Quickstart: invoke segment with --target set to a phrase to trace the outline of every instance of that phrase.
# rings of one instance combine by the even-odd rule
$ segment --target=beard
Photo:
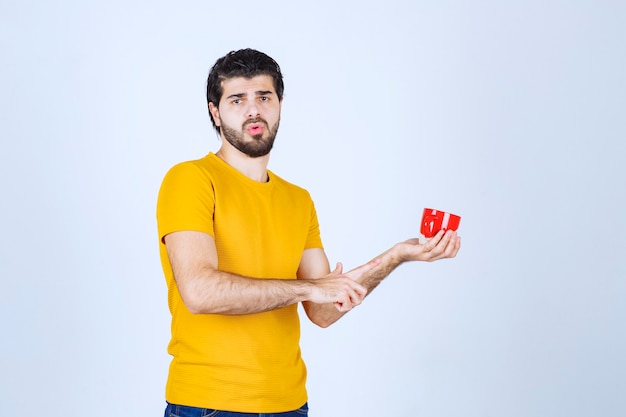
[[[264,119],[257,117],[246,121],[242,126],[241,132],[235,129],[225,125],[221,125],[221,131],[225,139],[234,147],[238,150],[251,158],[255,158],[267,155],[272,149],[279,125],[280,119],[270,128],[268,124]],[[252,123],[263,123],[265,128],[263,133],[251,136],[252,140],[246,140],[244,136],[246,126]],[[264,138],[263,136],[267,131],[267,136]]]

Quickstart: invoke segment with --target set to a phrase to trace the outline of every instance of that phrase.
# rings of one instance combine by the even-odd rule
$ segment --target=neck
[[[222,147],[216,153],[217,156],[231,166],[244,175],[253,180],[259,182],[267,182],[269,179],[267,172],[267,167],[269,160],[269,154],[261,157],[252,158],[233,147],[225,145],[228,141],[223,141]]]

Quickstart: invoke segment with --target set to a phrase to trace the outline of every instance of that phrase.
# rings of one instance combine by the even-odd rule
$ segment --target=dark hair
[[[284,89],[283,78],[279,65],[274,59],[263,53],[253,49],[248,48],[230,52],[217,60],[211,69],[208,76],[206,89],[207,105],[211,102],[217,107],[223,94],[222,81],[232,78],[237,77],[251,78],[260,75],[268,75],[273,78],[274,86],[279,100],[282,100]],[[216,125],[212,115],[209,110],[210,119],[215,129],[220,133],[220,128]]]

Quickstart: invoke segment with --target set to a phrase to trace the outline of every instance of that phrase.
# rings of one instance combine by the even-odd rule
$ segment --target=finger
[[[345,274],[347,276],[355,280],[365,273],[368,272],[376,267],[381,263],[380,259],[377,258],[367,263],[353,269]]]
[[[424,245],[424,251],[426,252],[429,259],[432,260],[437,257],[443,253],[447,244],[449,240],[449,235],[448,237],[443,230],[438,232],[435,236]]]
[[[366,287],[356,282],[352,282],[352,287],[357,294],[362,298],[367,294],[368,290]]]
[[[361,304],[363,300],[365,295],[364,293],[360,293],[356,291],[355,291],[351,294],[350,301],[353,307]]]
[[[344,308],[346,304],[350,305],[352,307],[356,306],[360,304],[362,300],[362,296],[357,292],[356,291],[351,289],[351,290],[346,293],[347,299],[345,303],[344,304]]]
[[[453,242],[454,244],[451,253],[450,257],[452,258],[456,256],[461,246],[461,240],[460,236],[456,236]]]
[[[437,260],[447,258],[451,258],[455,257],[459,247],[460,247],[460,242],[459,238],[454,231],[450,231],[446,233],[445,239],[442,239],[441,246],[441,252],[437,253],[433,260]]]
[[[337,262],[336,265],[335,270],[333,270],[332,274],[337,275],[341,275],[343,272],[343,266],[341,262]]]
[[[452,231],[446,232],[442,230],[437,233],[428,243],[424,245],[425,258],[424,260],[428,262],[432,262],[441,259],[445,256],[446,249],[450,241]],[[436,239],[437,243],[433,244]]]
[[[368,292],[368,290],[366,287],[355,282],[353,283],[350,294],[350,300],[354,307],[362,303]]]
[[[440,230],[436,235],[425,243],[424,246],[425,251],[431,251],[437,247],[441,241],[445,236],[445,232],[444,230]]]
[[[341,312],[347,312],[351,310],[353,308],[352,307],[351,303],[338,301],[334,303],[335,307]]]
[[[339,311],[344,312],[349,311],[356,306],[361,304],[367,292],[366,288],[359,284],[350,280],[347,280],[348,285],[341,292],[338,300],[334,303],[336,307]]]
[[[450,235],[452,236],[451,237],[449,242],[446,247],[445,252],[446,257],[453,257],[455,253],[455,251],[457,244],[458,238],[455,233]]]

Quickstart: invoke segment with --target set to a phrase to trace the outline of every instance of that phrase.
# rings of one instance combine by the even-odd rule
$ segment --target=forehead
[[[227,97],[233,94],[254,94],[260,91],[269,91],[276,94],[272,77],[268,75],[258,75],[251,78],[239,77],[235,77],[223,80],[221,84],[223,91],[222,98]]]

